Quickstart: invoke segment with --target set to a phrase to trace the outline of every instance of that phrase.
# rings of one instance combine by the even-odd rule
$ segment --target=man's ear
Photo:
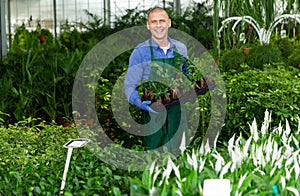
[[[171,19],[169,19],[169,26],[167,27],[171,27]]]
[[[149,27],[148,20],[146,24],[148,31],[150,28]]]

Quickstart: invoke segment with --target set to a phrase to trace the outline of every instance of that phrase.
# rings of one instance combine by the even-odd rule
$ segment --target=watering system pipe
[[[236,31],[234,30],[240,21],[244,21],[250,24],[251,24],[258,34],[260,41],[261,45],[264,41],[265,43],[265,29],[261,28],[260,27],[258,23],[250,16],[237,16],[233,17],[230,17],[222,21],[222,25],[220,29],[218,30],[218,34],[220,34],[224,27],[225,26],[232,21],[236,21],[233,26],[232,29],[233,33],[234,32]]]
[[[222,21],[222,25],[220,29],[218,31],[219,36],[225,25],[226,26],[229,22],[234,21],[236,21],[233,26],[232,29],[233,33],[235,33],[235,29],[238,24],[242,21],[244,21],[250,24],[251,24],[258,34],[260,42],[260,44],[266,43],[268,44],[270,40],[271,34],[274,28],[283,20],[287,18],[291,18],[295,19],[299,24],[300,22],[300,14],[285,14],[276,18],[271,24],[267,31],[263,26],[262,29],[259,25],[256,20],[255,20],[250,16],[240,16],[230,17]]]
[[[290,18],[295,19],[300,25],[300,14],[285,14],[283,15],[282,15],[276,18],[272,24],[269,28],[267,32],[267,38],[268,44],[273,30],[281,21],[287,18]]]

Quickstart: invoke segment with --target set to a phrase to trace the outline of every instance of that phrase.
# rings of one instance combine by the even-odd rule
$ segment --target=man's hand
[[[155,111],[150,107],[151,101],[142,101],[138,100],[135,105],[141,109],[147,111],[151,113],[157,114],[157,112]]]

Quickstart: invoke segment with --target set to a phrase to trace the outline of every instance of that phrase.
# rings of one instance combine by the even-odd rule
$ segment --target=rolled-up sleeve
[[[140,82],[146,79],[149,75],[149,70],[147,69],[150,69],[149,64],[151,60],[151,59],[148,54],[149,52],[145,50],[148,49],[142,46],[141,46],[136,48],[135,48],[132,53],[129,60],[129,66],[126,74],[124,86],[124,91],[129,103],[134,104],[135,100],[140,99],[140,97],[137,88],[139,86]]]

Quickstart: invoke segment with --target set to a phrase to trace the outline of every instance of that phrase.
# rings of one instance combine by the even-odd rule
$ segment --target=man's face
[[[166,39],[168,34],[168,29],[171,25],[171,21],[165,11],[158,11],[150,13],[147,23],[147,26],[151,33],[154,39],[159,40]]]

